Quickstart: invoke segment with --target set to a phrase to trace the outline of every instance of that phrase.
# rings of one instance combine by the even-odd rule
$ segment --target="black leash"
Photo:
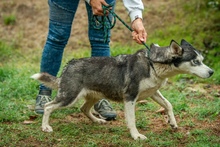
[[[97,16],[93,16],[93,24],[94,22],[93,26],[95,29],[99,29],[103,28],[105,32],[105,37],[104,35],[105,41],[106,43],[107,39],[107,32],[108,30],[113,28],[115,26],[116,22],[116,18],[126,27],[132,32],[133,32],[133,29],[124,22],[115,12],[111,9],[112,5],[106,6],[103,5],[102,8],[103,8],[103,12],[104,16],[101,19],[103,20],[99,20]],[[108,15],[107,17],[107,11],[112,14],[113,18],[113,24],[111,21],[109,17]],[[143,46],[144,45],[149,51],[150,49],[145,42],[142,42]]]
[[[133,32],[133,29],[124,22],[115,12],[111,9],[112,5],[106,6],[103,5],[102,7],[103,9],[103,14],[105,15],[99,18],[98,16],[93,15],[92,20],[93,18],[93,27],[96,29],[103,29],[104,31],[104,42],[107,42],[108,37],[107,34],[108,36],[108,31],[114,27],[116,23],[116,18],[127,28],[132,32]],[[149,56],[150,56],[150,49],[146,43],[142,41],[142,43],[146,48],[148,51],[148,59],[150,60],[150,64],[154,70],[155,72],[155,70]],[[107,14],[107,12],[111,13],[113,17],[113,21],[112,22]]]

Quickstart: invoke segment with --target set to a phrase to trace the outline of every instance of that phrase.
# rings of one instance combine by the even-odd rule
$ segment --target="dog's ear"
[[[150,48],[153,48],[155,45],[152,43],[150,46]]]
[[[152,43],[150,46],[150,48],[159,47],[161,47],[157,44]]]
[[[181,40],[181,45],[191,45],[184,39]]]
[[[173,57],[178,57],[182,55],[183,53],[183,49],[181,47],[176,41],[172,40],[170,44],[171,53],[173,54]]]

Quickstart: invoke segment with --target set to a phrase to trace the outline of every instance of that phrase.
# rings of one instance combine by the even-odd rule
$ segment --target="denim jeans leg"
[[[49,29],[47,38],[43,51],[42,55],[40,68],[40,72],[46,72],[54,76],[56,76],[59,70],[61,63],[64,49],[68,41],[70,35],[72,23],[76,11],[78,6],[79,0],[61,0],[63,1],[57,0],[48,0],[49,8]],[[51,90],[42,84],[40,86],[40,90]]]
[[[89,27],[88,25],[89,34],[88,32],[91,48],[92,48],[91,52],[91,56],[110,56],[110,49],[109,45],[110,39],[111,34],[109,29],[108,32],[107,38],[108,36],[107,42],[104,42],[104,34],[105,36],[103,29],[95,29],[93,26],[92,19],[93,15],[91,6],[90,5],[86,3],[86,6],[88,15]],[[113,5],[113,10],[115,5],[115,0],[106,0],[107,3]],[[110,18],[111,19],[112,19],[111,15]]]

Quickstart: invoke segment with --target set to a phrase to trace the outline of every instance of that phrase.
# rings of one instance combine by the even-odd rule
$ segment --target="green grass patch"
[[[161,107],[152,100],[148,100],[146,104],[138,104],[136,115],[138,129],[148,137],[148,141],[133,141],[127,128],[123,115],[114,122],[110,122],[105,125],[99,125],[91,122],[80,112],[79,108],[82,102],[77,103],[72,109],[64,109],[55,111],[51,117],[51,124],[54,129],[54,133],[45,133],[40,130],[42,116],[35,114],[33,110],[28,107],[34,105],[39,83],[29,78],[33,74],[37,72],[39,63],[38,57],[26,58],[19,56],[19,52],[14,52],[12,60],[1,65],[0,76],[1,74],[0,93],[0,134],[5,133],[0,138],[0,146],[17,146],[28,143],[31,146],[39,145],[46,146],[69,146],[73,145],[80,146],[127,146],[131,147],[136,146],[201,146],[218,146],[219,140],[214,128],[211,127],[215,122],[219,117],[220,98],[215,96],[215,92],[207,94],[197,92],[193,93],[186,89],[198,80],[184,75],[175,79],[171,79],[168,85],[161,89],[164,96],[173,104],[175,116],[179,125],[183,130],[173,132],[160,114],[154,113]],[[90,50],[81,50],[83,51],[73,53],[65,52],[66,57],[63,62],[63,67],[70,58],[90,57]],[[116,55],[120,53],[134,53],[138,48],[132,48],[116,44],[112,49],[112,55]],[[120,113],[123,109],[123,105],[119,104],[113,103],[114,108]],[[34,122],[28,125],[23,122],[28,120]],[[202,127],[204,123],[210,125],[207,132],[207,127]],[[157,120],[164,125],[158,126]],[[8,49],[10,46],[5,45]]]
[[[16,16],[12,14],[11,15],[3,16],[4,24],[7,25],[14,25],[16,22]]]
[[[174,133],[169,126],[165,122],[162,115],[155,113],[161,107],[153,101],[148,98],[147,103],[137,104],[136,108],[137,128],[149,138],[145,141],[133,141],[128,130],[124,119],[124,115],[120,115],[116,121],[108,123],[104,125],[100,125],[93,123],[89,120],[81,113],[79,108],[84,101],[78,102],[73,108],[58,110],[53,113],[51,117],[51,124],[54,129],[54,133],[45,133],[40,130],[42,116],[34,113],[30,106],[34,107],[38,87],[39,83],[31,79],[30,76],[38,71],[39,57],[25,58],[21,57],[19,52],[16,52],[10,56],[14,58],[8,62],[1,64],[0,76],[1,74],[0,91],[0,133],[3,134],[0,138],[0,146],[18,146],[22,144],[33,146],[41,144],[43,146],[72,146],[73,144],[76,146],[130,146],[128,147],[138,146],[202,146],[200,144],[218,146],[219,140],[216,133],[216,128],[211,127],[217,125],[216,121],[219,117],[219,111],[220,99],[213,92],[206,94],[197,92],[193,93],[186,88],[192,85],[187,82],[194,80],[184,76],[176,80],[171,79],[167,85],[161,91],[166,98],[173,104],[175,116],[177,117],[177,121],[181,129]],[[116,55],[120,53],[132,53],[136,51],[135,47],[132,49],[129,47],[117,45],[112,47],[112,54]],[[75,52],[74,57],[77,58],[90,56],[90,50],[83,50],[80,52]],[[123,104],[112,103],[114,108],[119,114],[123,114]],[[67,60],[71,59],[74,54],[67,52],[63,55],[67,57],[64,60],[62,66],[66,64]],[[26,124],[25,121],[31,121],[31,124]],[[13,46],[5,45],[6,48],[10,48]],[[208,127],[202,127],[205,123]]]

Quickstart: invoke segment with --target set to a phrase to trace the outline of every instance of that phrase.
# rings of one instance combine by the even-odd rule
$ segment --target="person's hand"
[[[132,22],[132,28],[133,30],[132,35],[133,41],[134,39],[137,43],[142,44],[142,42],[146,42],[147,37],[147,33],[143,25],[142,19],[140,18],[137,19]]]
[[[106,0],[90,0],[90,4],[92,8],[93,15],[97,15],[101,16],[99,15],[103,16],[104,15],[103,12],[102,5],[108,6],[108,4],[104,1]]]

